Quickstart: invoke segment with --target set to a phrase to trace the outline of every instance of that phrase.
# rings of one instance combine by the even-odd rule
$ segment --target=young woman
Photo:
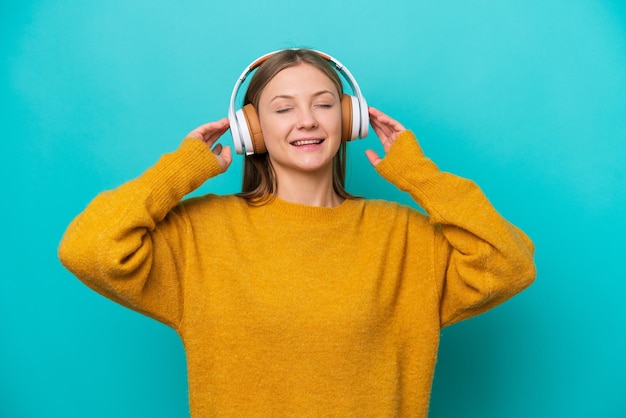
[[[370,123],[386,151],[383,157],[367,150],[367,157],[380,175],[412,196],[428,214],[391,202],[354,198],[344,189],[345,151],[342,130],[342,86],[329,61],[312,50],[284,50],[269,57],[254,73],[244,100],[255,108],[265,149],[246,157],[242,194],[225,196],[209,195],[182,200],[184,196],[228,169],[232,160],[231,149],[216,142],[230,128],[227,118],[193,129],[175,152],[167,154],[138,178],[96,197],[68,228],[58,251],[63,264],[86,284],[107,297],[173,327],[183,339],[187,357],[191,415],[195,417],[238,416],[426,416],[441,328],[488,310],[527,287],[534,280],[533,245],[526,235],[500,216],[473,182],[439,170],[423,153],[414,135],[398,122],[374,108],[369,109]]]

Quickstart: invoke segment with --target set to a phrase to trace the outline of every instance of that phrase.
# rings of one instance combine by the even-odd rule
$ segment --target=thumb
[[[222,173],[226,171],[230,165],[232,161],[232,156],[231,147],[227,145],[222,148],[220,155],[221,158],[220,165],[222,169]]]
[[[371,165],[375,167],[381,160],[377,153],[370,149],[369,149],[365,151],[365,153]]]

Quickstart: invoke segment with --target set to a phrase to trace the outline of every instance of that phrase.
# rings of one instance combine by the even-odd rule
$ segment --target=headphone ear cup
[[[249,132],[253,147],[254,153],[259,154],[267,152],[265,144],[257,111],[251,103],[249,103],[242,108],[242,112],[246,121],[246,124]]]
[[[355,139],[358,137],[358,133],[360,122],[359,106],[356,98],[347,94],[343,94],[341,99],[342,117],[342,141],[350,141]]]

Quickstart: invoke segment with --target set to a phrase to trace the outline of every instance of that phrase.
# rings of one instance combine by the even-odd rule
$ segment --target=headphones
[[[248,104],[235,112],[235,99],[239,89],[249,74],[261,65],[270,57],[281,50],[262,55],[244,70],[234,86],[230,101],[228,113],[228,119],[236,153],[241,154],[245,151],[246,155],[266,153],[266,151],[257,111],[252,104]],[[359,138],[364,138],[368,135],[369,117],[367,103],[361,92],[357,82],[347,68],[336,59],[320,51],[312,50],[334,65],[337,72],[342,75],[351,87],[354,96],[343,94],[341,99],[342,121],[342,141],[349,141]]]

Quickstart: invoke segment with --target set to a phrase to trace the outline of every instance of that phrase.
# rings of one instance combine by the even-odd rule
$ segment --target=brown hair
[[[338,74],[326,58],[322,57],[316,52],[309,49],[288,49],[277,52],[260,65],[252,77],[245,95],[243,105],[252,104],[257,110],[262,91],[274,76],[284,69],[305,63],[313,66],[321,71],[330,78],[337,88],[340,98],[343,93],[343,87]],[[238,195],[253,204],[261,205],[272,199],[277,186],[277,180],[268,153],[249,155],[245,157],[242,190]],[[344,198],[354,197],[345,190],[346,160],[347,156],[346,142],[342,142],[338,151],[333,160],[333,186],[335,193]]]

